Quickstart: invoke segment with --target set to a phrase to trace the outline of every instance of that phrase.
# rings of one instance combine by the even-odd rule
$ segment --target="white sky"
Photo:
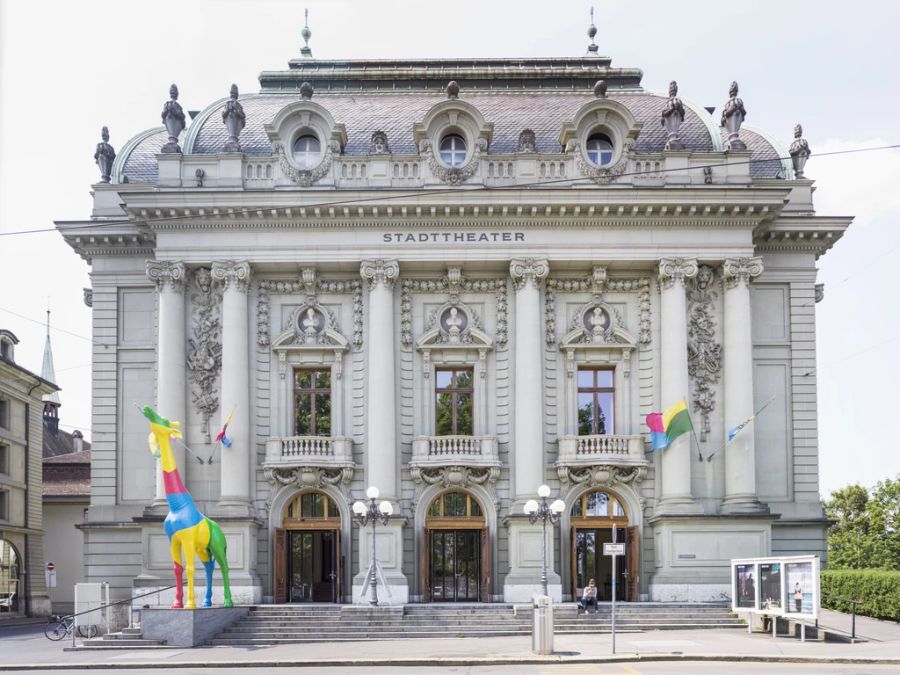
[[[849,232],[819,263],[827,295],[818,308],[819,405],[822,493],[852,482],[867,484],[900,473],[894,418],[900,414],[900,321],[893,264],[900,254],[900,150],[816,159],[815,152],[900,143],[898,79],[900,4],[886,0],[723,2],[719,0],[608,0],[596,3],[597,42],[615,66],[643,68],[645,89],[664,92],[670,79],[678,79],[681,94],[702,105],[722,107],[730,80],[739,80],[750,123],[789,143],[794,122],[801,121],[814,153],[806,174],[817,181],[817,213],[858,217]],[[246,94],[257,90],[259,70],[281,69],[299,52],[304,7],[309,7],[313,55],[324,58],[579,56],[585,52],[589,2],[562,0],[473,1],[373,0],[300,2],[292,0],[100,1],[0,0],[0,232],[51,227],[53,219],[79,219],[90,214],[90,184],[99,179],[92,157],[102,124],[108,124],[115,149],[141,130],[157,125],[170,82],[177,82],[185,109],[200,109],[226,94],[232,81]],[[40,371],[45,307],[50,300],[55,327],[89,337],[91,311],[82,304],[82,287],[89,286],[88,268],[55,233],[0,237],[0,323],[21,338],[16,360],[25,367]],[[62,402],[61,423],[90,433],[90,342],[55,330],[51,333]]]

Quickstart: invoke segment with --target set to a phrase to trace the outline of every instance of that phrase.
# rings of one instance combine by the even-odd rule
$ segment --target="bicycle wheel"
[[[97,636],[99,632],[98,626],[92,624],[85,626],[78,626],[78,633],[80,637],[89,639]]]
[[[45,636],[50,640],[55,641],[59,641],[65,638],[67,634],[67,630],[64,622],[60,621],[48,623],[44,630]]]

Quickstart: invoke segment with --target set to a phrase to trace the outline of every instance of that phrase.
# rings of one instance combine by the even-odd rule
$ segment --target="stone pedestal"
[[[724,416],[726,431],[745,420],[754,413],[752,336],[749,281],[763,272],[762,258],[746,258],[726,259],[723,268],[725,290],[724,295],[723,347],[724,357]],[[756,494],[755,467],[755,424],[751,423],[741,430],[725,447],[725,498],[722,504],[722,513],[730,514],[767,512],[767,508],[758,501]]]
[[[192,610],[180,609],[150,608],[140,610],[141,638],[152,640],[164,640],[168,647],[191,647],[204,645],[227,628],[248,614],[249,607],[237,607],[231,608],[214,607]]]
[[[530,603],[535,595],[539,596],[543,594],[541,584],[542,562],[542,545],[543,525],[539,522],[532,525],[525,516],[521,518],[509,518],[507,522],[509,547],[509,571],[505,577],[503,589],[503,601],[510,603]],[[553,544],[555,527],[547,524],[547,542],[548,594],[556,602],[562,602],[562,588],[560,576],[555,570],[554,548]]]
[[[661,408],[665,409],[682,399],[689,400],[686,297],[684,281],[697,275],[698,269],[696,259],[661,259],[659,266],[659,277],[661,292],[661,323],[663,327],[660,344],[661,378],[660,386]],[[691,434],[683,434],[661,452],[661,499],[656,510],[656,514],[698,514],[702,512],[702,505],[693,499],[691,485]]]
[[[409,602],[409,588],[407,580],[402,571],[403,535],[404,519],[396,518],[390,520],[387,525],[376,523],[376,556],[384,574],[387,587],[386,589],[378,579],[377,592],[379,605],[390,605],[405,604]],[[353,577],[352,598],[353,604],[368,605],[370,590],[363,591],[372,558],[372,527],[370,523],[367,527],[358,527],[359,545],[358,573]]]
[[[222,367],[219,429],[233,409],[234,417],[227,431],[227,436],[232,442],[231,447],[221,447],[221,491],[216,513],[237,516],[251,516],[251,439],[250,435],[251,411],[249,400],[249,355],[248,292],[251,275],[249,262],[219,261],[213,263],[211,269],[212,279],[223,289],[222,312]]]

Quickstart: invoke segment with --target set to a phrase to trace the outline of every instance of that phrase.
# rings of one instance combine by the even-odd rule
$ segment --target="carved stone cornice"
[[[532,284],[535,288],[539,288],[540,284],[549,275],[549,265],[547,259],[525,258],[523,259],[512,259],[510,262],[510,274],[515,284],[517,291],[523,288],[528,284]]]
[[[763,271],[763,262],[761,257],[742,257],[738,258],[727,258],[723,263],[723,279],[726,290],[734,288],[739,284],[749,285],[751,279],[759,276]]]
[[[639,485],[646,472],[646,466],[621,466],[605,465],[579,466],[566,466],[562,465],[557,467],[558,476],[563,483],[585,484],[593,488],[606,487],[613,488],[617,485],[633,483]]]
[[[250,263],[246,261],[214,261],[211,267],[211,275],[213,280],[216,284],[221,286],[223,291],[228,289],[233,285],[239,291],[247,293],[252,275],[252,269]]]
[[[264,478],[273,485],[294,485],[298,487],[319,488],[327,486],[348,486],[352,479],[354,471],[354,467],[328,467],[305,466],[293,468],[264,467]]]
[[[185,267],[183,262],[178,261],[148,260],[146,263],[146,273],[149,279],[155,283],[158,291],[161,291],[167,287],[177,292],[183,292],[185,279]]]
[[[392,288],[394,283],[399,275],[399,264],[397,260],[389,260],[380,259],[376,260],[365,260],[361,262],[360,270],[360,274],[363,279],[367,281],[370,290],[375,286],[379,284],[385,285],[388,289]]]
[[[694,278],[697,274],[698,270],[698,265],[696,259],[672,258],[662,258],[659,263],[659,281],[662,288],[666,289],[670,288],[677,282],[683,286],[686,279]]]

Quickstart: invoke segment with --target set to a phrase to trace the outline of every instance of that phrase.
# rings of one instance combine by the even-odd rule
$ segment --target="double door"
[[[609,527],[586,528],[576,527],[573,531],[572,542],[573,546],[572,561],[573,598],[580,598],[584,588],[593,578],[598,589],[598,601],[612,601],[613,573],[612,557],[604,555],[603,543],[613,543],[613,528]],[[625,556],[617,556],[615,573],[616,601],[637,601],[639,597],[639,536],[637,527],[617,528],[615,538],[617,543],[625,543]]]
[[[275,552],[275,602],[301,603],[305,602],[336,603],[341,602],[340,579],[341,574],[340,553],[340,531],[335,529],[315,530],[280,530],[276,530]]]
[[[427,581],[426,598],[433,602],[475,602],[482,600],[487,591],[487,583],[485,555],[487,537],[485,529],[426,529],[427,554],[426,567]]]

